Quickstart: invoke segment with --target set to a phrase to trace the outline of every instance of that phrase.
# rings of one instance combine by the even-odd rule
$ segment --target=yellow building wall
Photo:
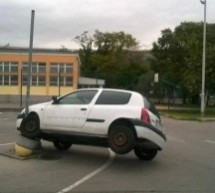
[[[0,86],[0,95],[17,95],[18,92],[19,94],[19,88],[16,86]]]
[[[68,93],[74,90],[76,90],[72,87],[60,87],[60,95],[63,95]],[[49,95],[52,96],[57,96],[59,92],[59,88],[57,87],[49,87]]]

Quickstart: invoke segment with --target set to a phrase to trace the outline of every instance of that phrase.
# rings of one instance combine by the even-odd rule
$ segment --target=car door
[[[127,105],[131,97],[131,93],[130,92],[126,92],[109,90],[103,90],[97,99],[94,106],[91,111],[89,116],[88,119],[91,120],[86,123],[86,130],[90,133],[95,133],[99,134],[106,135],[109,127],[112,121],[120,117],[130,117],[130,111],[129,113],[127,109],[128,109]]]
[[[98,90],[80,90],[82,91],[77,91],[69,94],[59,99],[47,106],[44,110],[44,128],[50,130],[58,130],[71,131],[80,130],[84,125],[87,119],[89,113],[92,106],[91,102],[93,98],[96,94]]]

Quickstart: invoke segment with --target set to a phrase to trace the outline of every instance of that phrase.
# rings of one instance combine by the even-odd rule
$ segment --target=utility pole
[[[22,102],[23,104],[22,99],[22,93],[23,79],[23,67],[20,72],[22,73],[20,73],[21,77],[21,80],[20,85],[21,83],[20,88],[20,106],[22,109]]]
[[[62,95],[61,94],[61,70],[59,65],[58,81],[58,96]]]
[[[34,24],[34,20],[35,12],[33,9],[31,12],[31,22],[30,33],[30,37],[29,54],[29,61],[28,66],[27,83],[26,100],[26,104],[25,117],[27,117],[29,112],[29,106],[30,90],[31,79],[32,71],[31,73],[32,65],[32,54],[33,44],[33,40]]]
[[[205,111],[205,69],[206,63],[205,65],[206,55],[206,7],[207,3],[206,0],[200,0],[200,1],[204,6],[204,19],[203,36],[203,46],[202,63],[202,83],[201,100],[201,114],[204,115]]]

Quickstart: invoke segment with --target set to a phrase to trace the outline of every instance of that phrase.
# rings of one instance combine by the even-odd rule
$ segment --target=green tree
[[[138,44],[136,40],[132,35],[128,34],[123,33],[125,32],[111,32],[113,33],[107,32],[103,33],[98,30],[96,30],[94,35],[95,45],[96,49],[97,47],[97,53],[104,55],[106,54],[113,53],[121,53],[128,50],[136,50]]]
[[[135,88],[135,90],[136,90],[141,93],[148,97],[152,96],[154,88],[154,73],[153,71],[149,71],[145,73],[140,76],[137,84]]]
[[[106,80],[106,87],[112,87],[133,89],[137,82],[139,77],[145,70],[143,66],[144,60],[141,52],[137,51],[138,43],[135,38],[131,35],[123,32],[103,32],[96,30],[92,39],[85,31],[81,36],[77,36],[76,40],[78,40],[82,48],[80,51],[82,59],[82,61],[84,64],[81,70],[83,75],[93,77],[102,78]]]
[[[164,77],[166,73],[172,74],[176,78],[173,80],[169,80],[176,84],[180,84],[183,89],[185,97],[196,103],[199,99],[199,95],[201,91],[201,79],[202,57],[202,51],[203,23],[185,22],[177,26],[174,30],[166,29],[161,32],[161,37],[153,45],[152,54],[153,52],[154,57],[152,61],[153,70],[160,73],[160,77]],[[206,72],[206,87],[207,91],[211,92],[215,82],[214,75],[215,68],[213,63],[215,55],[215,24],[207,24],[207,41]]]
[[[91,57],[93,50],[93,45],[94,39],[88,35],[88,31],[84,31],[81,35],[75,37],[76,42],[78,42],[80,44],[81,48],[79,52],[79,53],[81,60],[81,75],[85,76],[89,76],[91,74],[92,70]]]

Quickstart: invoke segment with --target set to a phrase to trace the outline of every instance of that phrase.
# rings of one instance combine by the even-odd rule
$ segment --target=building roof
[[[81,65],[81,61],[77,50],[70,50],[66,48],[53,49],[51,48],[33,48],[32,53],[33,54],[49,54],[66,55],[72,55],[76,57],[78,61],[79,65]],[[19,47],[10,47],[9,45],[5,45],[7,46],[0,47],[0,54],[17,54],[28,54],[29,52],[29,48]]]
[[[105,80],[103,79],[92,78],[86,77],[79,77],[79,85],[95,85],[104,86],[105,84]]]
[[[47,48],[33,48],[33,53],[54,54],[72,54],[76,55],[77,54],[78,56],[78,52],[73,50],[70,50],[66,48],[55,49]],[[4,46],[5,47],[0,47],[0,53],[27,53],[29,52],[29,48],[20,47],[16,47]]]

